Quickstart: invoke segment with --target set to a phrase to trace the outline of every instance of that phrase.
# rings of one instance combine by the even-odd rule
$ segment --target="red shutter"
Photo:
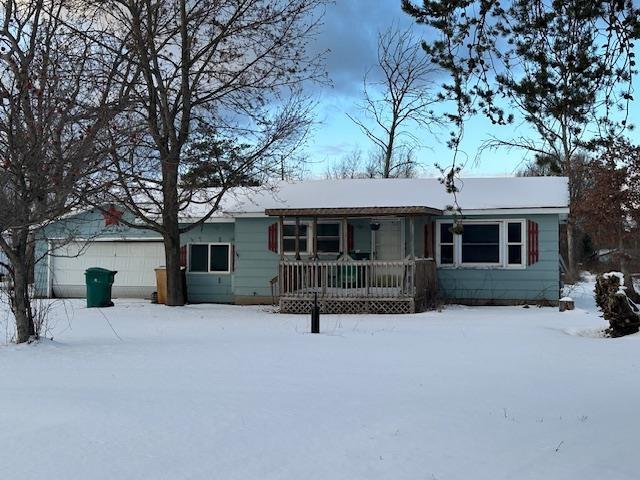
[[[276,252],[277,254],[278,248],[278,226],[276,222],[268,227],[268,247],[269,251]]]
[[[230,247],[230,255],[231,259],[230,266],[230,271],[233,272],[235,271],[235,247],[236,246],[232,245]]]
[[[533,221],[527,220],[528,230],[528,265],[533,265],[539,261],[539,227],[537,223]]]
[[[348,225],[347,228],[347,242],[348,244],[347,253],[352,251],[354,248],[354,229],[353,225]]]
[[[186,267],[187,265],[187,246],[181,246],[180,251],[180,266],[182,267]]]

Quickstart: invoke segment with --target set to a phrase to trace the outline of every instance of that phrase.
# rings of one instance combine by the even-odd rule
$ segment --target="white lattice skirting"
[[[410,298],[404,299],[365,299],[350,298],[346,299],[318,299],[321,313],[330,314],[405,314],[414,313],[421,310],[416,310],[416,300]],[[313,300],[309,299],[292,298],[280,297],[279,304],[281,313],[302,314],[309,314],[313,305]]]

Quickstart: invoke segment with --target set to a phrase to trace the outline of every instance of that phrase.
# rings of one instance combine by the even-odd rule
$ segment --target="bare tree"
[[[325,179],[347,179],[368,178],[366,169],[367,165],[364,160],[362,152],[359,148],[354,150],[346,154],[336,161],[328,165],[325,171]]]
[[[326,179],[349,179],[384,178],[385,168],[386,163],[384,155],[377,149],[371,151],[366,158],[360,149],[356,148],[339,159],[329,164],[326,168],[324,175]],[[419,172],[420,164],[415,160],[413,149],[404,147],[400,148],[396,148],[391,162],[393,166],[389,175],[387,178],[413,178],[417,176]]]
[[[107,0],[92,2],[117,38],[129,38],[129,58],[134,76],[126,81],[138,81],[134,108],[125,122],[126,148],[119,140],[113,152],[113,170],[117,186],[112,190],[113,200],[121,202],[139,221],[130,226],[157,231],[164,239],[167,274],[167,305],[183,305],[184,295],[180,274],[180,235],[203,222],[215,213],[225,192],[234,185],[233,179],[248,171],[255,171],[257,165],[278,171],[280,156],[289,154],[309,126],[309,104],[298,92],[304,81],[324,79],[321,58],[309,56],[306,48],[318,25],[324,0],[233,0],[154,2],[146,0]],[[227,138],[250,147],[243,152],[243,159],[232,174],[220,179],[220,187],[215,191],[189,188],[180,182],[182,153],[197,125],[206,125],[214,129],[219,139]],[[195,203],[199,205],[199,221],[186,226],[179,225],[179,216]]]
[[[4,0],[0,7],[0,203],[0,247],[8,259],[7,269],[11,280],[9,295],[11,306],[16,322],[16,342],[21,343],[38,334],[29,286],[35,260],[34,244],[44,227],[78,206],[80,199],[95,182],[87,180],[99,173],[106,150],[105,132],[115,114],[121,109],[123,95],[114,89],[113,75],[118,68],[117,57],[110,57],[117,62],[104,69],[102,50],[74,32],[72,13],[74,5],[66,0]],[[83,19],[84,27],[92,28],[87,19]]]
[[[365,169],[365,173],[368,178],[413,178],[417,176],[422,165],[416,159],[413,147],[402,145],[395,148],[390,161],[388,161],[385,153],[377,149],[370,153]],[[387,165],[391,165],[391,169],[387,170]]]
[[[348,116],[376,146],[381,156],[381,177],[386,178],[400,176],[397,171],[406,170],[405,155],[395,155],[400,146],[409,151],[411,146],[420,145],[420,140],[411,131],[411,127],[432,132],[433,127],[440,124],[440,119],[431,108],[439,100],[432,92],[432,78],[436,70],[430,60],[422,51],[419,40],[412,34],[411,30],[401,30],[397,27],[393,27],[378,36],[377,64],[373,70],[368,72],[364,78],[363,102],[360,106],[360,117]]]

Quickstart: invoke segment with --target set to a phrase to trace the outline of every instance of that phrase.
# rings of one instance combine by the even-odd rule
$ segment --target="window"
[[[231,269],[231,248],[230,244],[223,244],[218,243],[214,244],[189,244],[189,272],[196,273],[230,273]]]
[[[500,264],[500,223],[495,224],[474,224],[464,225],[464,229],[461,238],[461,264]]]
[[[227,243],[223,245],[219,244],[210,245],[209,250],[209,271],[212,272],[225,272],[225,273],[230,271],[230,247]]]
[[[507,225],[507,249],[508,265],[523,265],[523,222],[509,222]]]
[[[439,246],[440,260],[441,264],[454,264],[454,236],[450,229],[454,228],[452,223],[440,223],[439,233],[440,247]]]
[[[322,222],[317,224],[317,243],[318,253],[339,253],[341,241],[340,236],[340,222]],[[312,251],[312,228],[309,222],[300,223],[299,238],[300,243],[299,248],[300,253],[308,253]],[[285,223],[283,226],[283,244],[285,253],[290,254],[295,253],[295,233],[296,227],[295,223]]]
[[[283,225],[283,241],[284,251],[287,253],[294,253],[295,251],[296,225],[288,223]],[[299,252],[308,252],[308,230],[309,232],[308,224],[304,223],[300,223],[299,228]]]
[[[525,254],[527,250],[527,235],[526,224],[524,220],[497,220],[479,221],[468,220],[462,222],[463,229],[460,234],[453,234],[451,230],[454,224],[450,221],[437,221],[437,227],[436,232],[438,265],[477,268],[489,267],[500,268],[523,268],[526,264]]]
[[[189,264],[189,272],[208,272],[208,254],[209,246],[205,244],[199,245],[190,245]]]
[[[340,253],[340,224],[336,222],[337,223],[317,223],[317,249],[318,253]]]

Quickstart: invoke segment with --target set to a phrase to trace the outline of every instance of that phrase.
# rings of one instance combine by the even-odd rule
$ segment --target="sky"
[[[372,150],[372,143],[346,115],[357,115],[357,104],[362,99],[363,76],[375,64],[377,33],[395,23],[401,27],[411,28],[418,36],[423,37],[427,34],[426,28],[414,23],[412,18],[402,12],[399,0],[338,0],[327,6],[323,27],[313,48],[317,51],[327,51],[326,68],[334,86],[318,88],[314,93],[318,100],[318,105],[316,110],[318,123],[307,145],[311,176],[322,176],[328,165],[356,149],[360,149],[365,155]],[[481,116],[470,120],[465,127],[465,135],[461,147],[467,160],[464,170],[464,176],[499,176],[512,175],[522,164],[525,157],[525,152],[500,150],[486,153],[476,162],[476,153],[481,144],[490,134],[506,139],[529,132],[526,125],[495,126]],[[451,162],[452,152],[445,146],[449,129],[444,128],[436,136],[422,131],[412,132],[421,139],[422,146],[416,156],[423,166],[422,176],[438,176],[434,163],[445,165]]]

